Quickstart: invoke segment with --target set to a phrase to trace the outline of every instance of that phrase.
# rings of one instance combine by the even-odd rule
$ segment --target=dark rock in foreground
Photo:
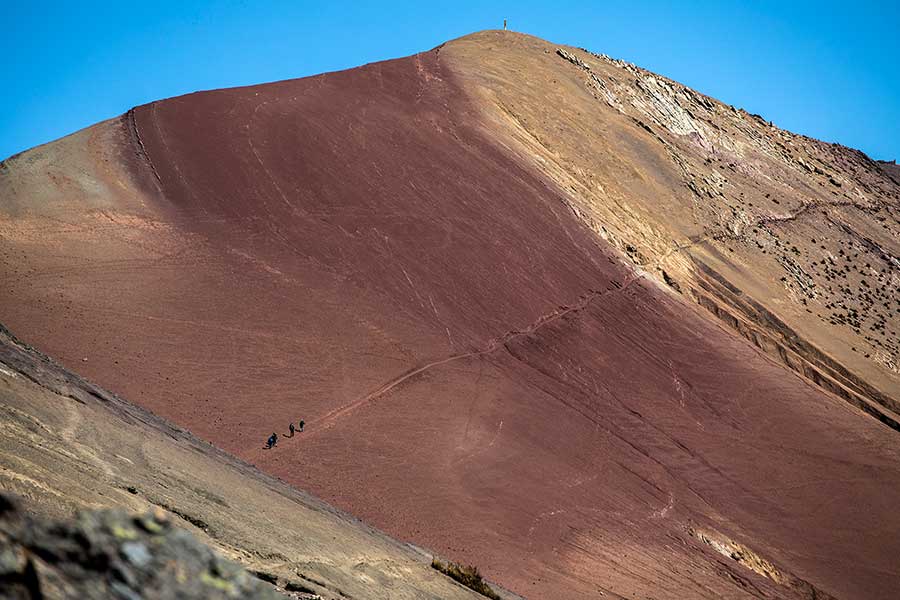
[[[272,587],[257,579],[237,564],[220,556],[190,533],[174,525],[165,512],[159,510],[136,515],[120,510],[84,511],[70,521],[56,522],[35,518],[24,513],[14,498],[0,494],[0,597],[20,599],[45,598],[118,598],[132,600],[143,598],[283,598]]]

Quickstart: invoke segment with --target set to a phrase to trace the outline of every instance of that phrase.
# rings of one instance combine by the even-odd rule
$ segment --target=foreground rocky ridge
[[[0,326],[0,489],[22,497],[29,517],[0,495],[0,596],[31,598],[126,598],[247,597],[342,598],[471,599],[479,597],[428,567],[431,556],[404,546],[327,505],[268,476],[71,373],[21,343]]]

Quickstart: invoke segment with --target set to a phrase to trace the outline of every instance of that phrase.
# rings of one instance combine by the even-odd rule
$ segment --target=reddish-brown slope
[[[477,563],[490,577],[531,598],[593,598],[600,592],[627,597],[793,597],[890,598],[899,573],[900,521],[893,506],[900,479],[895,433],[785,371],[628,268],[570,210],[559,193],[490,140],[437,50],[420,56],[307,79],[186,96],[134,109],[113,136],[127,149],[116,154],[144,184],[143,200],[46,216],[44,206],[4,215],[3,318],[17,333],[91,377],[267,470],[395,534],[451,557]],[[303,417],[309,430],[264,452],[263,438]],[[27,186],[14,178],[17,164],[7,168],[5,192],[17,207]],[[122,174],[110,178],[131,190]]]

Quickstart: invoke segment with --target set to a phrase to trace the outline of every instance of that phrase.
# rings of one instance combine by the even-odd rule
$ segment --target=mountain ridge
[[[729,184],[728,175],[722,175],[720,168],[707,169],[707,174],[695,164],[685,161],[691,154],[686,151],[699,146],[706,153],[709,152],[705,162],[709,163],[709,158],[721,161],[723,156],[727,156],[732,168],[741,162],[740,144],[754,144],[752,136],[750,142],[704,140],[704,135],[696,132],[720,127],[714,120],[716,113],[737,114],[737,131],[740,132],[745,122],[751,124],[749,131],[758,139],[766,139],[765,135],[785,136],[785,143],[777,140],[765,143],[784,155],[796,170],[811,174],[819,180],[815,182],[820,187],[830,188],[828,196],[838,195],[833,189],[839,189],[839,183],[825,172],[836,168],[820,161],[814,165],[809,157],[805,161],[803,157],[812,153],[835,148],[838,155],[848,155],[850,160],[862,160],[861,165],[854,167],[856,175],[850,174],[850,177],[862,177],[860,181],[864,195],[858,201],[840,198],[831,205],[837,207],[851,206],[850,210],[858,210],[862,212],[873,210],[877,212],[886,210],[892,233],[887,244],[873,243],[871,236],[860,243],[870,246],[869,258],[878,259],[885,267],[895,269],[900,262],[897,261],[896,233],[897,234],[896,200],[900,197],[896,184],[889,179],[882,181],[882,170],[874,162],[859,151],[821,142],[771,127],[771,123],[705,96],[695,97],[696,92],[662,76],[656,75],[625,62],[577,49],[569,49],[575,52],[585,52],[585,60],[599,60],[619,71],[638,78],[633,87],[627,88],[625,93],[631,95],[620,102],[612,91],[612,86],[623,85],[615,82],[615,79],[607,71],[599,70],[595,74],[585,62],[559,47],[533,40],[534,38],[522,38],[528,41],[521,43],[531,50],[530,55],[535,55],[537,50],[546,53],[556,50],[561,59],[572,64],[586,74],[588,78],[585,82],[586,91],[605,105],[632,121],[633,126],[645,130],[645,132],[665,148],[672,158],[667,162],[673,162],[682,173],[679,187],[686,186],[694,195],[693,202],[710,205],[713,221],[728,218],[725,224],[746,230],[769,222],[777,224],[780,221],[793,221],[797,214],[823,207],[819,198],[823,194],[815,189],[812,190],[816,194],[796,206],[799,211],[784,213],[780,206],[769,199],[775,195],[775,190],[761,190],[766,197],[760,199],[776,209],[774,211],[764,206],[751,211],[743,198],[732,201],[727,198],[723,208],[715,207],[715,198],[726,198],[718,186]],[[789,283],[785,285],[788,296],[780,304],[799,302],[801,305],[796,311],[806,310],[809,301],[826,293],[828,274],[809,273],[808,263],[801,265],[796,260],[798,258],[778,247],[781,243],[776,234],[768,236],[769,239],[752,240],[756,244],[762,243],[770,247],[774,243],[775,251],[782,255],[777,258],[782,264],[770,268],[749,280],[736,273],[734,267],[729,267],[727,255],[735,250],[724,247],[715,250],[715,255],[707,257],[699,255],[689,257],[696,265],[686,266],[675,260],[673,254],[682,254],[688,247],[705,243],[702,241],[711,237],[727,240],[735,237],[738,232],[720,227],[718,231],[699,232],[679,231],[644,212],[640,218],[631,217],[632,224],[614,227],[623,221],[621,218],[602,206],[610,202],[594,195],[591,203],[590,182],[564,171],[567,167],[560,163],[553,175],[564,189],[577,184],[579,190],[571,200],[573,210],[581,214],[590,227],[594,228],[600,235],[608,237],[626,255],[639,265],[647,262],[670,262],[670,270],[677,269],[675,273],[665,272],[665,265],[656,264],[652,270],[659,281],[674,280],[672,276],[680,274],[690,279],[700,279],[706,270],[703,265],[710,263],[713,270],[722,273],[722,266],[727,267],[730,272],[725,274],[725,280],[731,280],[731,286],[736,289],[746,288],[747,284],[759,288],[761,278],[775,278],[784,275]],[[859,407],[887,421],[896,424],[897,401],[892,392],[898,388],[897,365],[891,361],[890,356],[897,353],[896,331],[892,331],[882,345],[882,340],[872,340],[874,345],[870,353],[883,362],[872,368],[875,365],[865,364],[864,376],[853,374],[854,368],[847,369],[844,358],[835,359],[832,356],[837,349],[832,341],[805,339],[806,346],[796,347],[789,340],[808,336],[809,331],[815,331],[817,328],[804,323],[805,336],[796,335],[798,319],[789,319],[790,327],[775,326],[774,331],[765,332],[766,327],[758,327],[769,319],[765,314],[761,316],[753,315],[756,310],[739,308],[736,314],[735,305],[739,307],[744,302],[730,293],[726,306],[721,299],[706,297],[698,287],[719,287],[715,282],[695,282],[692,290],[683,290],[688,296],[693,296],[693,301],[715,306],[717,310],[726,312],[725,321],[736,319],[756,326],[750,334],[743,334],[760,346],[772,345],[773,349],[769,352],[778,358],[782,354],[790,354],[794,358],[781,361],[808,377],[821,382],[826,389],[843,397]],[[526,137],[526,149],[523,153],[537,153],[544,159],[543,165],[554,163],[553,152],[572,150],[566,147],[567,140],[562,140],[559,145],[542,153],[533,144],[529,148]],[[679,105],[679,94],[684,94],[692,107],[712,110],[713,117],[703,117],[712,120],[706,121]],[[891,303],[888,313],[895,322],[897,313],[893,311],[899,306],[895,285],[888,283],[883,286]],[[785,148],[796,139],[813,145],[812,151],[804,147],[792,151],[801,155],[794,157]],[[651,130],[633,111],[640,109],[640,116],[645,120],[653,119],[657,127],[663,128],[662,132],[671,134],[665,138]],[[645,239],[641,231],[635,227],[645,227],[649,223],[659,228],[654,236],[661,240]],[[569,166],[583,173],[592,171],[577,157],[568,156]],[[769,302],[758,302],[761,297],[771,295],[767,289],[766,294],[755,293],[757,304],[764,308],[764,313],[776,313]],[[784,180],[787,184],[804,186],[800,191],[808,188],[808,184],[792,175]],[[854,341],[870,344],[868,335],[851,331]],[[630,201],[648,202],[634,197],[636,194],[624,189],[620,194]],[[819,311],[818,317],[821,322],[834,318],[834,312]],[[656,91],[657,81],[666,82],[663,85],[675,86],[671,91]],[[489,33],[471,35],[470,40],[492,39]],[[752,226],[740,220],[746,218],[745,214],[756,213]],[[765,133],[761,136],[756,131],[761,124],[768,131],[774,131],[774,134]],[[748,262],[758,263],[765,259],[758,253]],[[769,340],[764,344],[753,339],[764,334]],[[840,348],[842,354],[853,356],[855,348],[849,353],[850,348]],[[744,197],[744,192],[753,191],[752,187],[737,188]],[[640,248],[642,241],[658,247]],[[783,313],[774,320],[783,324],[785,320]],[[870,385],[876,381],[882,381],[882,389]],[[590,222],[593,220],[602,220],[603,227]],[[638,238],[637,240],[617,239],[617,236]],[[717,295],[728,294],[727,289],[717,291]],[[584,119],[574,121],[585,128]],[[860,309],[860,298],[852,298]],[[706,179],[717,182],[712,188]],[[729,156],[727,148],[737,148]],[[812,284],[814,289],[818,283],[818,290],[805,288]],[[651,82],[641,83],[642,76]],[[641,95],[643,89],[654,90]],[[497,93],[496,85],[489,93]],[[687,147],[681,140],[689,139]],[[649,256],[642,256],[641,252],[649,253]],[[725,210],[731,210],[732,214],[724,213]],[[837,249],[828,251],[839,254]],[[471,41],[471,44],[478,45],[477,41]],[[726,256],[724,265],[721,256]],[[741,140],[732,134],[734,140]],[[587,114],[586,110],[578,115]],[[859,188],[853,192],[859,194]],[[729,206],[728,201],[736,206]],[[664,245],[657,245],[664,240]],[[717,150],[721,146],[725,150]],[[685,135],[692,130],[694,133]],[[859,362],[855,356],[854,362]]]

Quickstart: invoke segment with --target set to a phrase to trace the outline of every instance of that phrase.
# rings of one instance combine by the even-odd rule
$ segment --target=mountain
[[[298,80],[192,94],[137,107],[124,115],[9,159],[0,166],[0,320],[62,364],[241,459],[397,537],[450,559],[477,565],[490,579],[525,597],[891,598],[900,520],[891,502],[900,483],[897,353],[900,185],[889,167],[853,150],[805,138],[625,62],[509,32],[476,33],[411,57]],[[308,428],[265,451],[264,439],[302,418]]]

